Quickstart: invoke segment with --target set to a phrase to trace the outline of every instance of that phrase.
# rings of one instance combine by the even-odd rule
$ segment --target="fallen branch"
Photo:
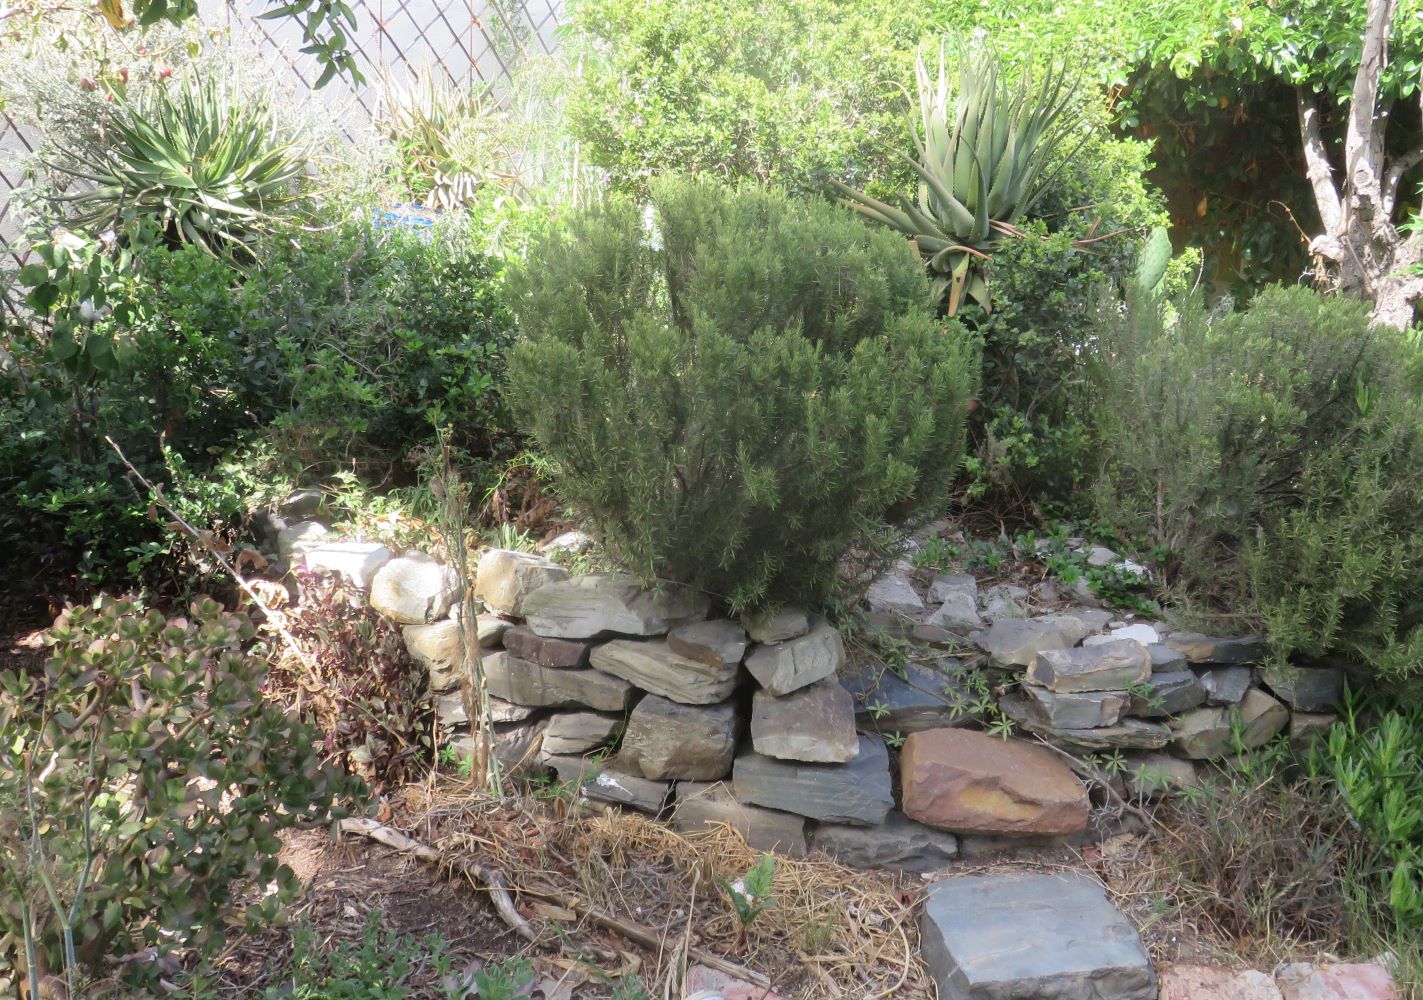
[[[487,888],[500,916],[521,936],[534,943],[542,945],[544,941],[529,923],[515,909],[508,885],[501,872],[489,866],[463,859],[453,859],[395,829],[368,818],[353,817],[340,820],[335,824],[336,832],[359,834],[427,863],[445,866],[471,876]],[[577,898],[541,890],[525,890],[526,894],[552,902],[576,914],[589,922],[645,947],[654,949],[660,946],[661,936],[651,928],[599,911]],[[735,963],[698,947],[690,947],[686,954],[698,963],[769,990],[770,980],[763,973]]]

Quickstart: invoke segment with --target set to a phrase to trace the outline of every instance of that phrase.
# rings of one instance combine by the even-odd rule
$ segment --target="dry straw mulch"
[[[773,881],[774,905],[744,929],[718,879],[736,880],[761,858],[736,832],[723,826],[684,835],[637,814],[586,809],[563,798],[489,797],[465,782],[442,778],[406,788],[403,815],[389,824],[434,850],[452,874],[493,870],[507,883],[520,913],[547,947],[599,957],[604,966],[622,961],[617,973],[635,969],[651,996],[679,996],[685,968],[709,953],[765,975],[774,991],[789,1000],[863,1000],[933,998],[936,993],[919,953],[916,887],[888,874],[851,870],[826,859],[776,859]],[[656,946],[637,949],[592,914],[639,925],[653,933]]]

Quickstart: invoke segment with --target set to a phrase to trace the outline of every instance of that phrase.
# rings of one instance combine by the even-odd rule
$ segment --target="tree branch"
[[[1312,188],[1325,233],[1332,237],[1338,234],[1342,216],[1342,206],[1340,193],[1334,182],[1334,174],[1320,128],[1318,106],[1314,96],[1301,87],[1297,91],[1297,101],[1303,149],[1306,163],[1306,174]]]
[[[1379,83],[1388,60],[1388,38],[1398,5],[1398,0],[1368,0],[1365,30],[1361,40],[1361,62],[1355,78],[1349,109],[1345,139],[1346,205],[1352,208],[1359,199],[1373,201],[1376,210],[1381,208],[1382,167],[1386,121],[1377,120]]]
[[[1387,168],[1383,182],[1381,214],[1391,219],[1396,207],[1398,187],[1404,174],[1416,166],[1423,162],[1423,148],[1419,148],[1401,156],[1395,157]]]

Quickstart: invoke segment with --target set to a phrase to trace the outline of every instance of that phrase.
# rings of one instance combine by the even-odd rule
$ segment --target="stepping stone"
[[[1173,633],[1164,640],[1167,645],[1183,653],[1193,665],[1198,663],[1250,665],[1263,660],[1269,651],[1263,639],[1256,637],[1217,638],[1195,633]]]
[[[650,693],[642,699],[631,713],[617,760],[618,767],[627,773],[653,779],[719,780],[730,773],[740,727],[735,705],[729,702],[707,706],[689,706]]]
[[[645,641],[618,639],[595,647],[590,656],[590,664],[596,670],[625,680],[645,690],[682,704],[699,705],[719,703],[729,697],[736,688],[739,678],[739,666],[720,664],[715,666],[679,655],[664,641]]]
[[[1375,963],[1333,964],[1317,966],[1307,963],[1293,963],[1276,970],[1276,980],[1284,1000],[1402,1000],[1403,995],[1390,973],[1382,965]]]
[[[756,691],[753,697],[750,728],[754,750],[760,754],[785,760],[826,763],[843,763],[853,759],[858,750],[853,699],[848,691],[832,678],[808,686],[783,697],[776,697],[765,691]]]
[[[1026,834],[1072,834],[1085,829],[1090,809],[1089,792],[1060,756],[1047,749],[966,730],[940,729],[911,734],[902,748],[900,762],[903,810],[908,817],[931,826],[951,831]]]
[[[385,545],[350,541],[322,542],[305,551],[302,557],[308,572],[337,574],[357,589],[366,590],[370,587],[375,573],[395,555]]]
[[[633,687],[625,681],[597,670],[581,669],[568,670],[547,668],[514,657],[505,650],[483,656],[482,662],[489,693],[502,700],[531,707],[566,708],[584,707],[606,712],[620,712],[625,710],[632,699]]]
[[[1309,712],[1321,712],[1335,709],[1342,704],[1345,673],[1343,669],[1335,667],[1301,666],[1270,666],[1263,671],[1261,678],[1274,694],[1296,711]]]
[[[803,609],[785,608],[769,614],[764,613],[743,618],[742,623],[750,639],[757,643],[766,644],[782,642],[805,635],[811,630],[811,618]]]
[[[884,822],[872,828],[823,823],[816,826],[812,834],[811,846],[850,867],[866,869],[875,868],[896,870],[916,874],[939,871],[958,856],[958,840],[953,834],[931,828],[908,818],[898,811],[890,811]]]
[[[823,618],[816,617],[807,635],[777,643],[757,646],[746,658],[746,667],[763,689],[777,696],[785,695],[835,674],[845,662],[845,652],[842,640],[837,630]]]
[[[624,574],[591,574],[541,586],[524,597],[523,612],[529,626],[535,633],[548,638],[590,639],[613,635],[638,636],[663,635],[678,625],[705,619],[709,606],[708,598],[685,587],[669,585],[657,590],[642,586],[635,577]]]
[[[371,583],[369,602],[373,609],[403,624],[422,624],[444,618],[457,595],[458,581],[453,571],[421,552],[388,560],[375,573]]]
[[[749,751],[736,759],[733,771],[733,792],[740,801],[828,822],[873,826],[882,822],[893,804],[888,752],[883,741],[875,737],[859,736],[859,752],[853,761],[843,764],[811,764],[781,761]]]
[[[522,626],[508,628],[503,637],[503,647],[516,657],[545,667],[562,668],[587,667],[592,644],[585,641],[540,637],[529,628]]]
[[[1235,970],[1193,965],[1175,965],[1162,973],[1160,1000],[1281,1000],[1281,994],[1274,980],[1267,973],[1251,970]]]
[[[680,655],[719,668],[734,668],[743,661],[748,645],[748,638],[743,628],[736,623],[726,620],[712,620],[679,626],[668,633],[667,641],[669,648]]]
[[[862,730],[906,734],[929,729],[966,725],[975,720],[966,708],[972,697],[968,691],[963,668],[956,660],[945,659],[941,670],[920,664],[907,664],[903,678],[885,668],[878,678],[866,673],[842,679],[843,686],[850,690],[856,705],[856,723]]]
[[[1007,668],[1027,667],[1039,653],[1049,650],[1063,650],[1069,647],[1060,629],[1054,625],[1039,621],[1004,620],[995,623],[977,637],[976,644],[987,653],[994,665]]]
[[[570,576],[567,570],[545,557],[523,551],[494,548],[481,552],[476,571],[475,596],[493,610],[515,616],[523,616],[523,599],[533,591],[546,584],[567,580]]]
[[[725,783],[677,782],[676,801],[671,821],[674,828],[681,832],[695,832],[723,824],[737,831],[753,850],[773,852],[793,857],[803,857],[806,852],[805,820],[803,816],[741,803],[733,795]]]
[[[1122,691],[1147,679],[1152,671],[1150,656],[1142,644],[1128,639],[1115,640],[1102,644],[1071,649],[1050,649],[1039,652],[1031,662],[1024,677],[1027,682],[1058,693],[1092,691]]]
[[[930,885],[920,922],[923,954],[943,1000],[1015,1000],[1031,998],[1058,1000],[1156,1000],[1157,978],[1135,928],[1111,905],[1099,883],[1079,873],[987,875],[944,879]]]

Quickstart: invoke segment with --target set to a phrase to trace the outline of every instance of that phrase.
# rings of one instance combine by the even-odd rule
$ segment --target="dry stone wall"
[[[282,531],[280,551],[310,571],[338,573],[368,593],[371,606],[401,623],[408,651],[428,671],[440,722],[457,747],[471,747],[472,690],[479,673],[492,697],[496,752],[510,769],[553,775],[585,799],[659,814],[681,830],[729,823],[755,848],[797,855],[817,848],[855,864],[931,872],[961,853],[1084,839],[1088,834],[1093,779],[1143,799],[1171,793],[1198,780],[1198,762],[1229,756],[1282,735],[1305,741],[1328,729],[1345,677],[1339,667],[1266,668],[1264,645],[1255,639],[1173,632],[1161,623],[1119,620],[1106,610],[1009,586],[983,587],[969,574],[925,576],[903,563],[869,591],[869,614],[879,625],[931,652],[901,673],[850,668],[841,635],[826,619],[794,607],[744,622],[713,617],[707,598],[677,586],[650,587],[617,573],[576,575],[541,555],[488,549],[477,562],[474,609],[461,607],[454,573],[423,553],[396,555],[380,545],[332,540],[319,525],[302,521]],[[987,734],[971,696],[973,671],[988,671],[1002,694],[995,710],[1013,722],[1014,739]],[[459,616],[477,615],[478,661],[460,652]],[[1109,775],[1081,762],[1105,752],[1120,764]]]

